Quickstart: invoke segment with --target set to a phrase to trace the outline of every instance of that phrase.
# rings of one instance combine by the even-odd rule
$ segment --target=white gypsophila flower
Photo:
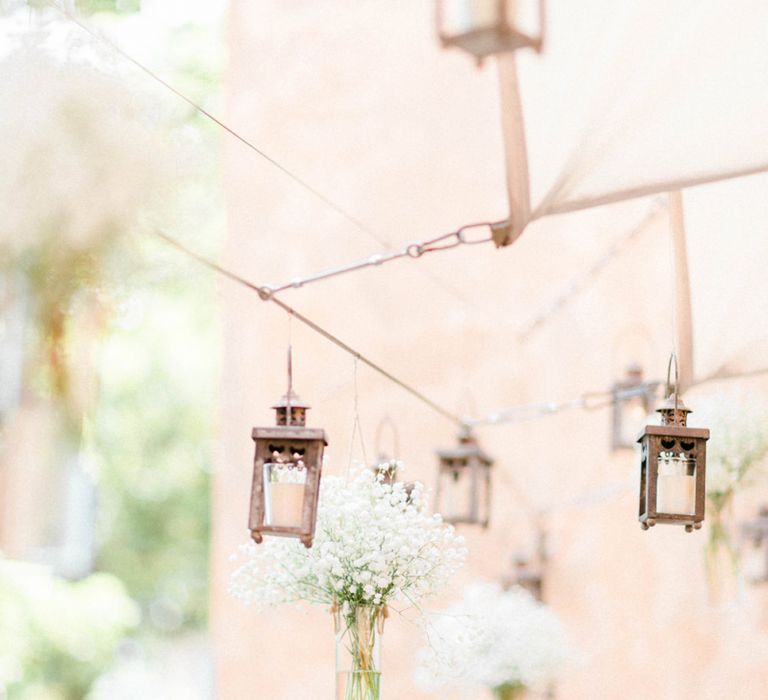
[[[561,671],[568,657],[567,640],[562,626],[552,611],[518,586],[504,592],[499,585],[486,582],[476,582],[466,587],[463,599],[427,621],[426,628],[429,647],[420,652],[416,678],[417,684],[425,690],[433,692],[448,686],[461,687],[469,691],[506,685],[541,688],[552,682]]]
[[[744,482],[755,468],[759,467],[768,452],[768,404],[762,396],[739,389],[722,391],[697,398],[688,425],[709,427],[711,436],[707,444],[706,485],[707,495],[712,496],[727,494]]]
[[[171,167],[160,133],[143,118],[148,105],[122,83],[86,64],[56,60],[39,48],[23,48],[9,55],[0,65],[0,132],[6,136],[0,141],[0,190],[8,194],[0,200],[0,253],[11,260],[41,246],[60,246],[75,250],[93,249],[108,237],[127,230],[164,179],[163,172]]]
[[[404,483],[384,484],[369,470],[363,469],[346,480],[340,477],[328,476],[322,478],[314,543],[309,550],[294,538],[266,537],[263,544],[243,544],[238,558],[244,560],[231,576],[229,593],[247,603],[263,606],[302,601],[321,604],[380,605],[404,597],[413,602],[442,588],[453,573],[463,564],[466,554],[463,538],[455,534],[453,527],[443,523],[440,515],[428,515],[427,499],[422,485],[417,483],[409,495]]]

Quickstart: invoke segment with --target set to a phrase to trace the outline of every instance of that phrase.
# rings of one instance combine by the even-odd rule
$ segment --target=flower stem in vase
[[[341,622],[336,641],[336,700],[380,700],[380,633],[377,627],[378,618],[383,614],[381,606],[364,606],[350,607],[344,606],[340,613]]]
[[[520,700],[525,694],[526,686],[516,683],[506,683],[493,689],[493,693],[496,700]]]

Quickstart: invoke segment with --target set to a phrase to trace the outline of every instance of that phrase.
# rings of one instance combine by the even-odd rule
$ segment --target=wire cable
[[[438,404],[418,390],[392,374],[343,341],[332,333],[299,312],[275,296],[269,287],[258,285],[227,269],[215,262],[193,251],[174,238],[160,231],[155,231],[155,235],[186,255],[219,274],[257,293],[261,300],[272,302],[299,321],[384,377],[400,387],[439,414],[460,427],[464,425],[462,419]]]
[[[389,247],[390,243],[374,231],[358,218],[351,214],[304,179],[271,156],[264,150],[229,126],[221,120],[125,51],[105,35],[93,29],[68,10],[52,0],[48,0],[48,4],[95,39],[107,45],[120,56],[167,89],[201,114],[231,135],[313,195],[358,229],[364,232],[385,247]]]
[[[474,245],[492,242],[492,231],[482,238],[469,238],[466,233],[473,228],[493,228],[493,222],[481,222],[463,226],[456,231],[419,243],[409,243],[401,249],[383,254],[379,253],[359,261],[294,280],[280,285],[265,285],[273,294],[290,289],[298,289],[308,284],[323,280],[347,273],[381,265],[398,259],[406,258],[417,259],[428,253],[449,250],[462,245]]]
[[[193,251],[174,238],[160,231],[154,231],[155,235],[182,253],[215,272],[257,293],[261,300],[272,302],[302,323],[410,394],[439,414],[461,428],[481,427],[530,421],[567,410],[598,410],[639,395],[654,395],[664,382],[657,380],[644,382],[634,387],[618,390],[614,389],[586,392],[576,398],[563,401],[547,401],[517,405],[498,410],[479,418],[462,418],[429,398],[421,392],[395,376],[331,333],[274,295],[274,290],[267,286],[262,286],[250,281],[213,261]],[[729,372],[722,369],[709,376],[693,382],[692,387],[712,381],[746,378],[768,374],[768,366],[744,372]]]
[[[359,219],[296,173],[285,166],[252,141],[248,139],[161,77],[148,67],[135,58],[102,33],[95,30],[82,21],[73,13],[53,0],[46,0],[47,4],[57,11],[96,40],[105,44],[127,61],[175,95],[201,114],[224,130],[329,207],[358,230],[367,235],[389,250],[393,249],[391,243]],[[422,270],[422,273],[447,293],[469,306],[476,307],[472,300],[428,270]]]

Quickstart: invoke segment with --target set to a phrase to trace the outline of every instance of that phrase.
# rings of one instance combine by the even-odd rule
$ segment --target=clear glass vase
[[[336,700],[381,700],[380,638],[383,631],[384,609],[380,606],[367,606],[345,607],[336,612]]]

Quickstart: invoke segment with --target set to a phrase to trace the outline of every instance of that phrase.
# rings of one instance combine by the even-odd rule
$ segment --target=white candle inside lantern
[[[269,524],[273,526],[290,527],[298,527],[302,526],[303,516],[304,484],[274,483],[270,485],[269,514]]]
[[[267,463],[265,467],[265,524],[280,527],[301,527],[303,520],[303,512],[306,470],[302,464],[277,464]]]
[[[658,459],[658,470],[656,504],[656,511],[660,513],[687,515],[695,515],[695,476],[687,474],[687,461],[683,453],[678,456],[663,452]]]

